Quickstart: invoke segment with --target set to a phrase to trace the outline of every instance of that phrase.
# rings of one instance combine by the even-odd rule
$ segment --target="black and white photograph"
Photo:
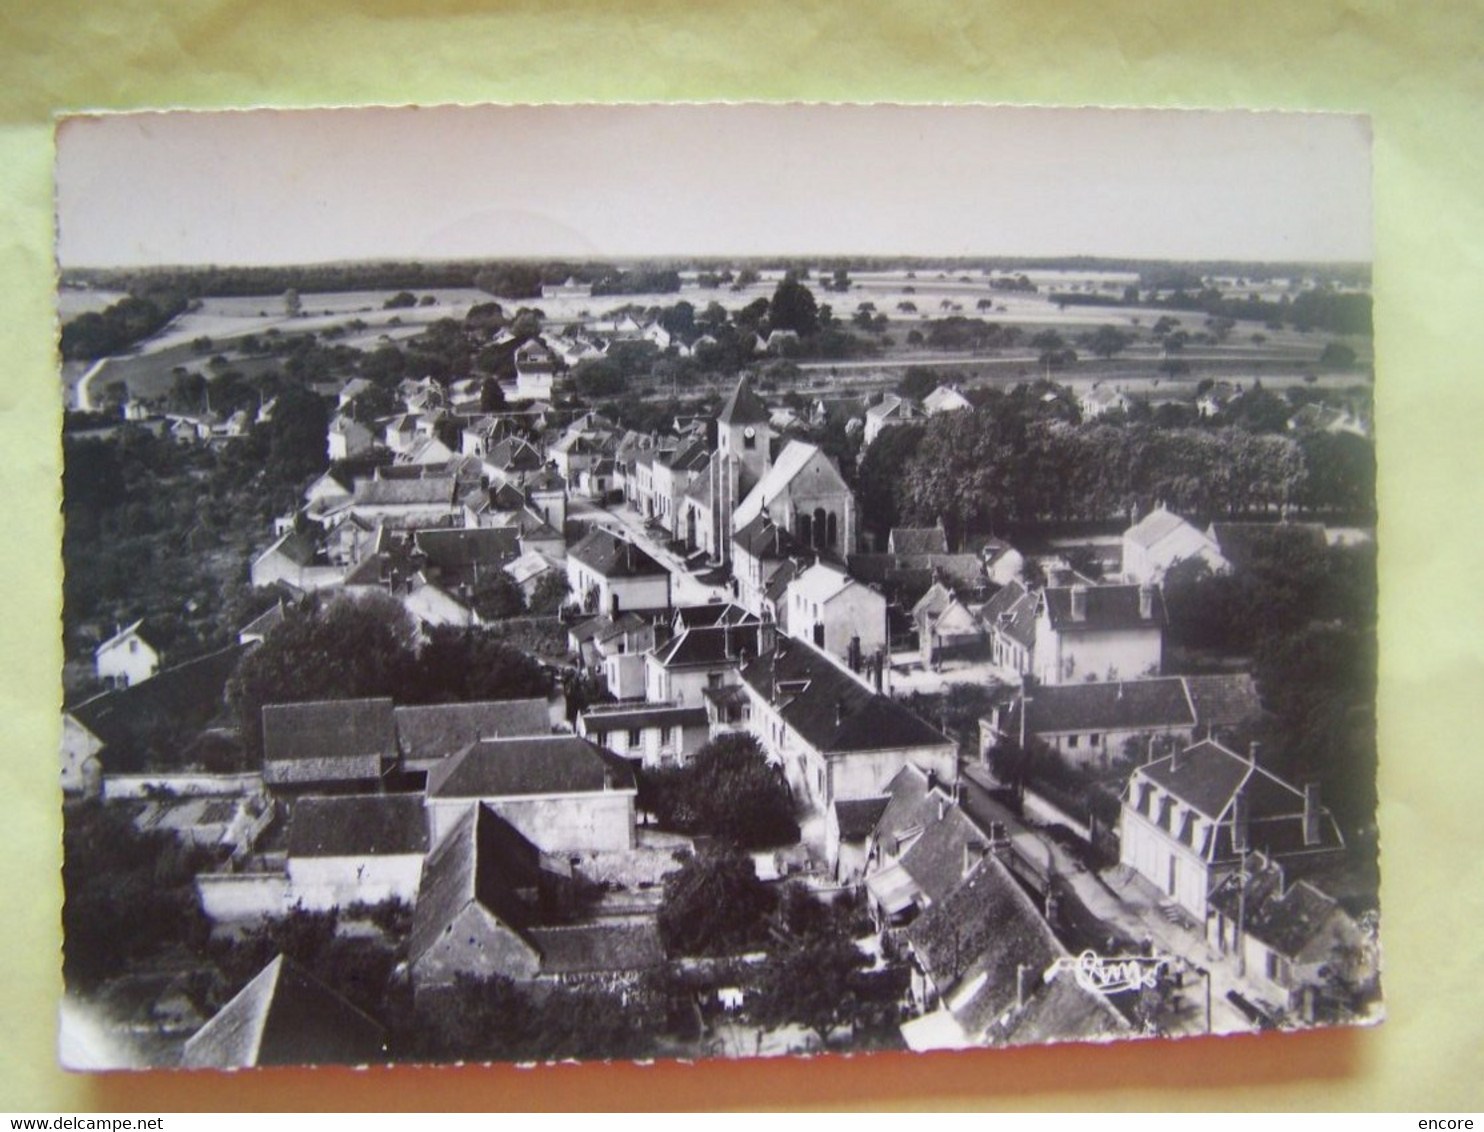
[[[868,105],[691,104],[131,113],[64,118],[56,129],[57,307],[62,414],[63,1065],[74,1070],[749,1058],[1160,1040],[1375,1024],[1383,1019],[1376,730],[1377,588],[1370,121],[1337,114]]]

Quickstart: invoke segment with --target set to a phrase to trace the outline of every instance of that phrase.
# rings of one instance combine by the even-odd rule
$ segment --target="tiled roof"
[[[470,904],[476,904],[521,936],[539,916],[539,901],[528,896],[540,887],[544,857],[522,834],[487,806],[478,803],[460,817],[451,830],[424,861],[408,944],[408,959],[415,964],[440,938]]]
[[[1081,986],[1071,972],[1062,970],[1046,984],[1037,977],[1028,1000],[1022,1009],[1008,1013],[990,1031],[990,1039],[998,1043],[1017,1045],[1072,1041],[1091,1041],[1126,1036],[1132,1028],[1107,998]]]
[[[295,530],[289,530],[260,554],[256,562],[275,554],[286,558],[300,566],[308,566],[314,562],[318,554],[318,546],[312,538]]]
[[[940,819],[930,821],[921,835],[902,856],[899,862],[931,904],[939,903],[963,880],[970,866],[982,856],[970,847],[976,843],[987,848],[987,836],[958,806],[949,806]]]
[[[1036,734],[1088,731],[1117,731],[1164,727],[1193,727],[1197,721],[1180,677],[1040,686],[1029,696],[1027,730]]]
[[[1250,869],[1245,887],[1240,881],[1241,873],[1230,875],[1211,894],[1211,904],[1235,922],[1241,910],[1245,932],[1289,959],[1296,959],[1341,909],[1337,901],[1307,881],[1290,884],[1285,889],[1282,869],[1270,867]]]
[[[465,569],[475,566],[501,566],[519,556],[518,532],[512,528],[475,528],[419,529],[413,536],[416,547],[427,557],[429,565],[442,569]]]
[[[385,766],[395,760],[397,748],[392,701],[387,698],[268,705],[262,708],[262,733],[265,781],[271,784],[341,780],[378,780]]]
[[[582,714],[583,729],[600,744],[608,733],[633,729],[670,726],[702,728],[707,726],[708,718],[705,709],[700,707],[691,708],[662,705],[642,705],[618,710],[590,710]]]
[[[744,653],[749,657],[758,655],[760,625],[754,622],[749,624],[700,626],[683,630],[666,644],[655,649],[653,654],[657,662],[665,668],[739,663]]]
[[[1010,582],[995,593],[980,612],[980,619],[989,629],[1002,631],[1016,642],[1028,648],[1034,646],[1036,614],[1039,600],[1018,582]]]
[[[796,479],[811,465],[817,470],[815,481],[808,486],[811,494],[834,492],[847,492],[848,488],[831,461],[816,446],[797,440],[790,440],[761,480],[753,488],[735,511],[733,521],[735,527],[740,528],[751,522],[774,500],[787,491]]]
[[[320,1064],[367,1064],[384,1060],[385,1044],[382,1027],[297,964],[281,955],[275,958],[185,1044],[182,1063],[187,1067],[230,1069],[263,1066],[304,1066]]]
[[[1233,726],[1247,722],[1262,714],[1262,708],[1255,680],[1250,673],[1183,677],[1194,709],[1197,725],[1218,727]]]
[[[908,528],[902,527],[892,528],[889,535],[888,552],[894,554],[949,554],[946,533],[943,528],[937,526],[925,528]]]
[[[853,842],[863,841],[871,835],[891,799],[888,795],[856,799],[838,799],[833,803],[840,840]]]
[[[583,793],[634,789],[633,772],[623,760],[606,754],[593,743],[573,735],[481,740],[429,770],[427,793],[429,798],[496,798],[534,795]]]
[[[354,501],[356,505],[415,506],[452,505],[455,496],[456,480],[448,477],[422,477],[410,479],[360,479],[356,482]]]
[[[333,797],[307,797],[299,799],[294,805],[288,837],[288,854],[291,858],[356,857],[391,855],[424,855],[428,848],[428,827],[424,800],[421,794],[374,794]]]
[[[1147,548],[1155,545],[1171,534],[1185,527],[1195,528],[1180,516],[1161,507],[1152,511],[1124,532],[1123,538],[1128,541]]]
[[[733,534],[733,542],[752,557],[764,560],[786,558],[799,550],[794,538],[785,528],[774,523],[769,517],[760,513]]]
[[[771,701],[784,720],[815,749],[827,753],[952,745],[952,741],[892,699],[871,690],[805,642],[780,640],[774,651],[757,658],[741,671],[742,679],[765,700]],[[801,691],[783,691],[800,685]]]
[[[682,627],[696,627],[727,623],[736,624],[757,621],[757,617],[735,603],[719,601],[715,601],[700,605],[677,607],[676,612],[676,625]]]
[[[600,528],[592,531],[567,551],[570,556],[605,577],[634,577],[668,575],[667,569],[637,545]]]
[[[225,709],[225,686],[250,646],[236,645],[160,671],[148,680],[115,690],[102,693],[68,709],[68,714],[105,744],[126,744],[148,725],[165,720],[186,728],[202,728]]]
[[[1150,617],[1140,617],[1140,585],[1135,585],[1083,586],[1086,594],[1086,617],[1075,620],[1072,615],[1072,600],[1074,587],[1047,587],[1042,594],[1053,629],[1060,632],[1103,631],[1155,628],[1162,628],[1165,623],[1165,607],[1160,587],[1149,587],[1151,592]]]
[[[551,730],[549,708],[543,699],[525,699],[395,707],[393,715],[401,754],[407,763],[449,758],[479,739],[547,735]]]
[[[541,974],[560,975],[590,975],[648,970],[662,965],[665,957],[656,922],[652,917],[620,920],[606,920],[568,925],[531,927],[526,934],[541,954]]]

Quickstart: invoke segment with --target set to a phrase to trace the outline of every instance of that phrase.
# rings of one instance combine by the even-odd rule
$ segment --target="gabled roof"
[[[530,942],[525,930],[539,917],[539,899],[535,897],[546,860],[536,846],[485,804],[476,805],[467,810],[424,862],[408,945],[408,958],[414,964],[436,944],[467,907],[474,903]]]
[[[921,616],[935,616],[950,606],[955,600],[953,593],[940,582],[935,582],[923,595],[913,607],[911,611],[914,618]]]
[[[825,482],[810,484],[811,491],[847,492],[848,488],[837,469],[818,447],[798,440],[790,440],[763,478],[753,488],[735,511],[733,521],[734,529],[741,529],[759,515],[763,509],[788,490],[795,480],[811,466],[816,469],[816,478]]]
[[[550,734],[551,726],[548,704],[541,698],[396,707],[392,713],[403,761],[410,762],[446,759],[482,738],[501,738]]]
[[[760,620],[741,606],[731,602],[713,601],[701,605],[677,607],[675,611],[675,624],[677,628],[684,628],[723,624],[740,624]]]
[[[263,637],[274,628],[283,621],[285,615],[282,600],[275,604],[253,619],[238,631],[239,639],[243,637]]]
[[[151,639],[151,635],[143,630],[143,618],[121,629],[112,637],[100,644],[95,651],[95,656],[106,650],[122,643],[132,636],[158,652],[158,645]]]
[[[939,386],[926,396],[923,400],[923,408],[930,414],[935,414],[940,412],[971,408],[971,404],[955,386]]]
[[[815,749],[828,754],[898,748],[942,747],[953,742],[894,700],[874,692],[805,642],[780,639],[774,650],[759,657],[740,671],[744,682],[777,710],[784,720]]]
[[[1199,534],[1198,529],[1181,517],[1161,506],[1153,510],[1124,532],[1123,539],[1148,549],[1183,528],[1188,528]]]
[[[383,1060],[386,1052],[383,1027],[308,972],[282,955],[275,958],[185,1044],[183,1062],[186,1067],[231,1069],[273,1065],[366,1064]]]
[[[1005,633],[1010,639],[1028,648],[1034,645],[1036,616],[1039,604],[1038,598],[1018,582],[1012,581],[1000,589],[980,611],[980,621],[989,628]]]
[[[414,532],[413,539],[417,549],[425,555],[429,565],[447,570],[465,569],[475,566],[501,566],[519,556],[519,532],[512,528],[473,527],[475,528],[421,529]]]
[[[1027,731],[1036,734],[1094,731],[1101,732],[1161,728],[1195,727],[1197,720],[1181,677],[1038,686],[1026,701]]]
[[[569,735],[482,739],[430,769],[426,792],[429,798],[496,798],[634,790],[633,770],[621,759],[608,755],[588,740]]]
[[[274,555],[281,556],[300,566],[308,566],[314,562],[318,553],[318,547],[313,539],[294,530],[289,530],[266,549],[254,560],[254,565]]]
[[[1261,715],[1263,711],[1255,680],[1250,673],[1228,674],[1183,677],[1194,712],[1197,724],[1206,727],[1233,726],[1247,722]]]
[[[838,799],[833,802],[840,839],[846,842],[862,842],[870,837],[892,798],[888,795],[856,799]]]
[[[354,504],[362,506],[430,506],[441,505],[452,506],[455,498],[456,480],[450,477],[424,476],[415,478],[392,478],[358,479],[354,490]]]
[[[295,803],[289,828],[288,851],[289,858],[366,857],[393,855],[424,855],[428,848],[428,827],[425,804],[421,794],[371,794],[333,797],[303,797]]]
[[[225,687],[249,647],[236,643],[229,647],[159,671],[151,678],[123,688],[102,693],[68,709],[66,713],[106,745],[126,744],[143,729],[165,720],[186,728],[203,727],[225,709]]]
[[[949,554],[946,531],[940,526],[923,528],[894,527],[890,530],[888,542],[888,554]]]
[[[740,379],[720,411],[717,419],[720,424],[727,425],[752,424],[767,422],[769,418],[767,407],[752,389],[749,378],[744,374]]]
[[[377,780],[398,751],[391,698],[374,698],[267,705],[262,708],[262,739],[264,755],[264,781],[270,784],[354,780]]]
[[[621,920],[606,920],[568,925],[531,927],[526,934],[541,954],[541,971],[543,975],[591,975],[640,971],[658,967],[664,962],[665,955],[656,920],[647,916]]]
[[[567,551],[569,556],[606,578],[622,577],[669,576],[666,567],[632,542],[601,528],[595,528]]]
[[[1250,848],[1269,853],[1321,852],[1342,847],[1345,842],[1331,814],[1321,807],[1315,817],[1316,841],[1305,844],[1305,793],[1264,768],[1209,739],[1138,769],[1129,787],[1134,792],[1141,777],[1166,791],[1171,797],[1217,824],[1213,835],[1196,849],[1208,861],[1230,860],[1239,854],[1232,841],[1239,792],[1245,802]],[[1137,793],[1130,793],[1134,806],[1141,804]]]
[[[911,877],[930,905],[940,902],[965,878],[970,862],[978,860],[987,844],[987,836],[957,805],[946,807],[941,818],[929,822],[921,835],[901,857],[899,864]]]
[[[1151,587],[1151,615],[1146,618],[1140,616],[1140,586],[1136,585],[1082,586],[1086,594],[1086,617],[1074,620],[1072,613],[1074,587],[1047,587],[1043,592],[1043,601],[1053,630],[1060,632],[1107,631],[1161,628],[1165,625],[1165,608],[1161,589],[1156,586]]]
[[[791,584],[791,589],[803,599],[824,604],[858,583],[842,570],[820,563],[815,563],[797,576]]]
[[[775,523],[767,516],[759,513],[732,535],[733,544],[750,556],[762,560],[786,558],[799,551],[796,541],[787,529]]]
[[[664,645],[657,647],[652,654],[658,664],[666,668],[693,666],[708,666],[739,663],[743,654],[755,657],[759,650],[759,624],[754,621],[747,624],[733,625],[729,624],[709,625],[686,628]]]

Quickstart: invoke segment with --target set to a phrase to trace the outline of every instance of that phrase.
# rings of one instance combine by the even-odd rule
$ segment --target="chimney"
[[[1322,809],[1320,803],[1320,783],[1311,781],[1304,786],[1303,833],[1304,846],[1309,847],[1319,845],[1322,839],[1321,830]]]
[[[965,843],[963,851],[963,859],[962,876],[967,877],[972,870],[983,860],[988,851],[988,847],[984,842],[977,840],[970,840]]]
[[[1249,742],[1248,755],[1248,762],[1255,767],[1258,763],[1261,750],[1261,744],[1256,741]]]
[[[1250,848],[1249,807],[1246,792],[1240,790],[1234,798],[1233,809],[1232,845],[1234,852],[1244,853]]]
[[[996,858],[1004,862],[1008,856],[1011,845],[1005,824],[1001,822],[991,822],[989,828],[988,852]]]
[[[1071,619],[1080,622],[1087,620],[1087,586],[1079,583],[1071,586]]]
[[[848,666],[853,673],[860,674],[862,663],[862,656],[860,639],[858,634],[853,634],[849,640],[847,655]]]
[[[759,626],[757,630],[758,647],[759,655],[765,655],[773,651],[776,643],[776,625],[770,620],[765,620]]]
[[[1153,607],[1154,587],[1148,584],[1144,584],[1139,586],[1139,615],[1141,620],[1150,620],[1153,616]]]

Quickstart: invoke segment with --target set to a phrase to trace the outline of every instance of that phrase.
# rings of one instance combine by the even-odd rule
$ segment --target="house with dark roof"
[[[236,1069],[266,1066],[359,1065],[380,1063],[386,1059],[385,1033],[381,1025],[293,961],[282,955],[276,957],[186,1043],[181,1063],[188,1068]]]
[[[419,794],[386,793],[342,796],[306,796],[297,800],[290,815],[286,865],[289,882],[288,902],[316,910],[346,907],[356,903],[374,904],[391,898],[411,905],[416,898],[423,861],[429,847],[428,819],[423,799]]]
[[[1057,973],[1058,961],[1070,958],[1027,894],[996,855],[979,855],[977,846],[956,864],[963,875],[904,930],[902,937],[912,966],[911,995],[921,1014],[900,1027],[908,1047],[917,1051],[1049,1040],[1094,1040],[1127,1035],[1130,1027],[1108,1000]]]
[[[468,810],[426,859],[408,947],[408,961],[417,995],[448,990],[461,975],[482,978],[498,975],[521,981],[577,981],[631,978],[663,962],[663,951],[652,916],[607,917],[596,920],[578,918],[576,891],[580,883],[567,860],[545,853],[487,805]]]
[[[350,507],[355,514],[373,523],[379,519],[404,528],[452,523],[461,510],[458,501],[458,481],[450,476],[420,475],[409,477],[378,475],[372,478],[360,478],[356,480]]]
[[[137,768],[162,744],[172,756],[179,754],[179,737],[183,731],[202,730],[229,717],[225,688],[249,647],[239,644],[163,669],[148,680],[99,694],[64,710],[62,734],[62,781],[64,792],[75,793],[99,787],[104,773]]]
[[[637,784],[629,762],[574,734],[479,739],[429,771],[426,790],[433,840],[440,843],[462,816],[477,805],[487,805],[547,853],[633,849]]]
[[[895,555],[946,554],[950,553],[945,528],[941,523],[933,527],[923,528],[896,527],[891,529],[888,536],[887,553]]]
[[[471,588],[498,572],[520,555],[519,533],[513,528],[472,527],[416,530],[412,535],[414,562],[428,581],[452,592]]]
[[[979,611],[979,619],[987,634],[991,660],[995,665],[1009,673],[1024,676],[1033,673],[1037,615],[1039,608],[1039,595],[1033,593],[1018,581],[1011,581],[1001,587]]]
[[[710,728],[707,711],[703,706],[687,707],[666,703],[596,705],[580,714],[577,721],[577,734],[647,768],[683,765],[709,740]]]
[[[771,595],[774,579],[782,572],[788,574],[782,585],[796,575],[793,560],[808,551],[784,527],[776,524],[765,511],[732,533],[731,548],[732,572],[737,584],[737,600],[745,608],[759,617],[772,605]],[[783,613],[782,608],[775,607],[771,609],[776,619]]]
[[[1037,678],[1046,685],[1097,680],[1132,679],[1159,674],[1163,658],[1163,636],[1166,619],[1162,591],[1155,585],[1118,585],[1096,586],[1076,584],[1069,586],[1047,586],[1041,593],[1037,613],[1034,661]]]
[[[263,773],[265,785],[279,793],[361,793],[377,789],[397,763],[398,753],[393,707],[390,697],[267,705],[262,708]]]
[[[551,733],[550,710],[546,700],[530,698],[513,700],[398,706],[392,709],[402,771],[422,775],[480,739],[547,735]]]
[[[1228,875],[1209,896],[1215,914],[1207,920],[1207,940],[1222,954],[1239,956],[1245,995],[1274,1016],[1296,1015],[1303,1023],[1314,1024],[1316,1006],[1324,1001],[1350,1011],[1374,990],[1379,971],[1379,951],[1376,935],[1351,916],[1339,901],[1311,879],[1296,879],[1280,863],[1259,858],[1244,871]]]
[[[743,498],[732,515],[732,531],[741,531],[765,512],[778,525],[791,532],[801,547],[842,557],[855,551],[858,535],[858,520],[856,500],[833,462],[817,446],[791,439],[767,468],[761,479]]]
[[[567,550],[568,582],[573,596],[588,611],[615,615],[622,611],[639,609],[652,610],[668,608],[671,604],[671,578],[667,568],[631,541],[601,528],[596,528]]]
[[[878,822],[890,801],[890,795],[884,794],[871,797],[835,800],[826,812],[825,840],[826,862],[837,882],[843,885],[854,885],[862,879],[868,866],[871,839]]]
[[[776,634],[773,626],[751,618],[743,624],[724,623],[686,628],[667,641],[657,644],[645,657],[645,698],[652,703],[672,703],[686,707],[703,707],[706,690],[717,690],[738,684],[742,666],[768,648]]]
[[[1332,815],[1321,803],[1318,784],[1296,787],[1259,765],[1253,751],[1246,758],[1213,741],[1206,740],[1135,769],[1125,789],[1120,817],[1120,863],[1139,873],[1203,925],[1211,912],[1210,893],[1228,876],[1240,869],[1249,855],[1259,853],[1289,869],[1327,860],[1344,849],[1344,839]]]
[[[955,742],[805,642],[779,637],[775,645],[741,668],[741,680],[748,692],[748,726],[774,760],[782,764],[797,798],[823,814],[837,799],[879,796],[898,772],[909,763],[950,783],[957,779],[957,748]]]

